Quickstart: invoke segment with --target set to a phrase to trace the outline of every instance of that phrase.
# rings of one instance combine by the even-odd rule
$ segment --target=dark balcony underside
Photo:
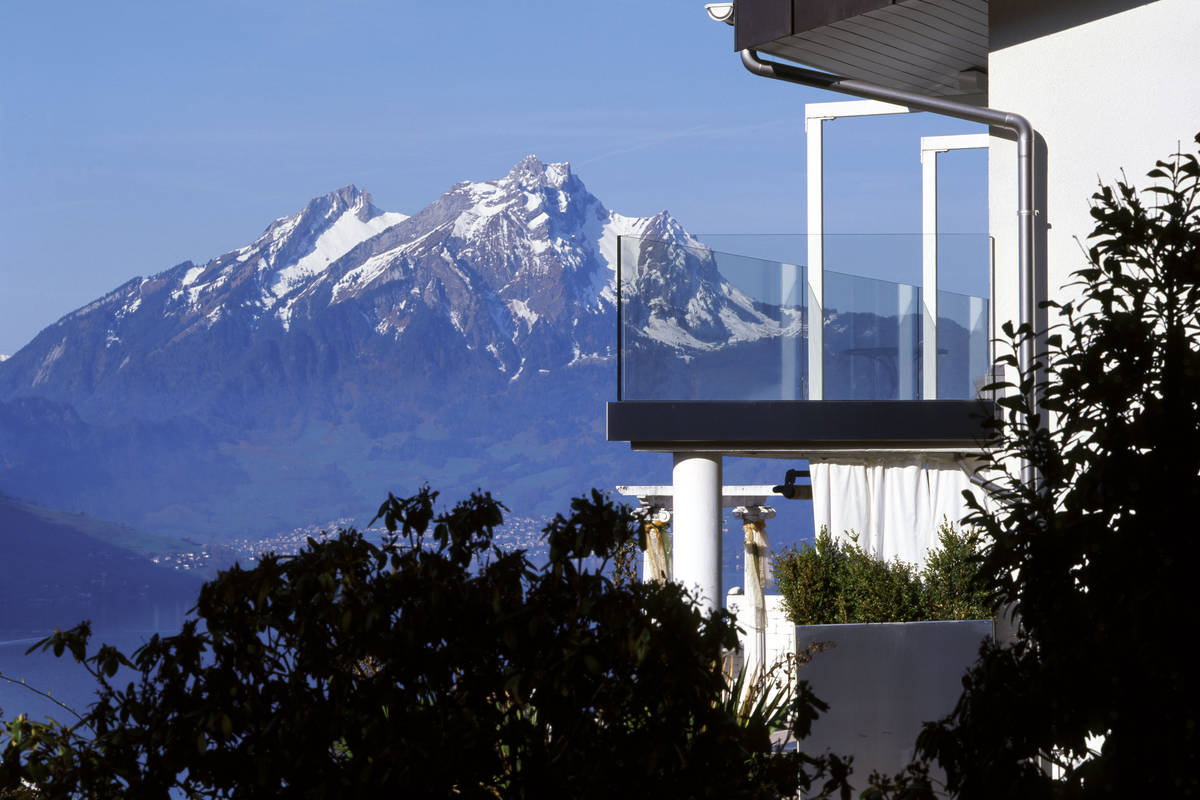
[[[671,451],[698,450],[745,454],[796,453],[836,450],[978,450],[987,436],[983,424],[992,406],[976,400],[931,400],[923,401],[836,401],[674,402],[627,401],[607,403],[607,440],[630,442],[634,449]]]
[[[735,48],[757,50],[844,76],[937,96],[970,96],[984,91],[979,81],[987,66],[989,37],[988,0],[745,0],[737,0]],[[978,76],[964,82],[964,76]]]

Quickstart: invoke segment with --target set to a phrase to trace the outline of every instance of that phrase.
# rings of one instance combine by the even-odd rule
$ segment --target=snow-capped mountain
[[[3,395],[36,395],[110,413],[161,416],[223,403],[243,407],[264,389],[300,395],[363,370],[386,375],[402,364],[416,388],[443,382],[430,372],[456,370],[491,387],[496,380],[516,381],[536,370],[551,371],[582,364],[611,364],[615,357],[616,251],[619,234],[646,237],[625,287],[629,319],[644,318],[640,333],[676,349],[702,350],[779,333],[779,322],[722,279],[707,252],[666,212],[645,219],[608,211],[565,163],[545,164],[530,155],[499,180],[459,183],[414,216],[375,209],[368,194],[350,186],[311,201],[300,213],[274,221],[256,241],[201,265],[186,262],[156,275],[134,279],[50,326],[5,364],[0,379]]]
[[[627,452],[603,442],[603,401],[615,397],[618,235],[630,236],[623,259],[626,343],[685,358],[780,334],[782,312],[755,303],[721,277],[710,254],[666,212],[640,219],[609,211],[564,163],[545,164],[530,155],[497,180],[459,183],[412,216],[376,209],[369,195],[351,186],[312,200],[300,213],[276,220],[252,243],[200,265],[186,262],[149,277],[136,277],[50,326],[0,366],[0,487],[29,499],[166,530],[230,531],[257,512],[286,525],[361,512],[385,491],[428,480],[442,486],[518,486],[518,495],[555,503],[570,490],[634,479]]]
[[[753,342],[803,334],[805,323],[800,305],[770,305],[753,299],[720,273],[717,256],[709,249],[679,229],[627,242],[624,246],[629,265],[622,276],[622,291],[627,300],[624,311],[623,324],[630,335],[667,347],[672,351],[669,357],[690,361],[695,355]]]

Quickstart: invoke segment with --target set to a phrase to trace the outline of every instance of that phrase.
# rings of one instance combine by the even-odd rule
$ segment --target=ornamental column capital
[[[739,506],[732,509],[731,512],[734,516],[742,520],[743,524],[760,522],[772,518],[776,515],[776,511],[772,506],[752,505],[750,506]]]

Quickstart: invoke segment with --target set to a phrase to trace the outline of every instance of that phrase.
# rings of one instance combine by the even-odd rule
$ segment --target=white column
[[[647,545],[643,555],[643,582],[672,580],[671,559],[671,544],[667,530],[671,519],[671,513],[667,509],[657,506],[648,506],[643,509],[642,521],[647,539]]]
[[[775,516],[775,509],[767,506],[740,506],[733,509],[732,514],[742,521],[744,538],[744,600],[745,610],[739,622],[746,632],[744,653],[747,675],[759,682],[765,677],[768,666],[766,662],[766,619],[765,586],[769,579],[769,543],[765,528],[766,520]]]
[[[822,132],[824,119],[819,117],[806,117],[807,149],[807,257],[808,296],[807,301],[808,375],[807,400],[823,400],[823,200],[823,151]]]
[[[705,613],[720,608],[723,598],[721,582],[722,466],[722,456],[715,454],[675,453],[673,475],[673,539],[672,544],[673,578],[696,596]]]

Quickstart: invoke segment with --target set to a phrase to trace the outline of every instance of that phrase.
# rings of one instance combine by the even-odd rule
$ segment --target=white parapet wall
[[[796,652],[796,625],[787,619],[784,608],[782,595],[765,595],[765,597],[767,623],[766,628],[766,663],[768,668]],[[748,607],[745,596],[740,587],[735,587],[726,595],[726,608],[735,618]],[[746,632],[748,626],[739,625],[739,645],[743,653],[747,651]]]

